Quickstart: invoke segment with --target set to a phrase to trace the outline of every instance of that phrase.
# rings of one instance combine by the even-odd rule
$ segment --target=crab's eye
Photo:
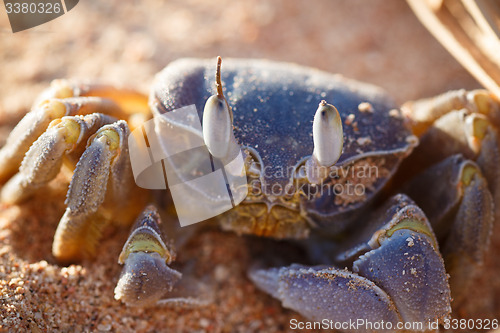
[[[210,97],[205,104],[203,116],[203,135],[204,141],[208,149],[213,156],[220,159],[227,157],[233,149],[235,144],[238,148],[233,132],[232,115],[232,111],[227,102],[223,94],[220,71],[221,63],[221,58],[218,56],[218,61],[216,75],[216,80],[217,94]]]
[[[206,145],[213,156],[217,158],[222,158],[226,156],[228,152],[232,133],[232,125],[229,108],[224,98],[217,95],[213,95],[206,102],[203,115],[203,137]]]
[[[342,122],[338,110],[332,105],[328,104],[324,101],[321,101],[315,115],[313,125],[313,135],[314,147],[313,156],[319,165],[326,167],[331,166],[337,162],[341,155],[343,146],[343,135]]]

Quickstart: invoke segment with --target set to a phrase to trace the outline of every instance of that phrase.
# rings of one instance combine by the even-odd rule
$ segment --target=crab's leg
[[[112,216],[117,221],[129,221],[130,217],[135,215],[136,206],[141,205],[144,195],[138,195],[134,201],[130,199],[133,182],[130,164],[127,140],[129,133],[129,129],[125,121],[118,121],[112,124],[104,126],[90,139],[87,148],[76,166],[69,188],[66,201],[67,208],[57,228],[52,249],[53,255],[61,262],[68,262],[94,255],[96,245],[108,216]]]
[[[461,154],[465,157],[476,161],[487,181],[489,189],[494,198],[494,202],[500,202],[500,146],[499,136],[496,128],[500,127],[499,104],[484,91],[474,91],[466,93],[465,91],[454,91],[432,99],[422,100],[405,105],[407,110],[412,107],[412,121],[417,124],[429,124],[426,132],[420,139],[420,144],[405,163],[404,169],[414,169],[415,174],[439,162],[449,156],[456,154]],[[500,206],[495,209],[496,220],[500,220]]]
[[[30,111],[18,124],[9,135],[5,144],[0,151],[0,181],[4,181],[14,174],[18,169],[26,153],[35,140],[46,130],[51,121],[65,116],[84,115],[94,113],[103,113],[113,115],[118,115],[121,113],[120,109],[113,101],[104,99],[97,97],[77,97],[73,98],[44,100]]]
[[[403,195],[398,195],[374,215],[371,223],[367,223],[367,232],[361,232],[362,238],[353,251],[349,251],[344,255],[354,260],[352,272],[332,267],[309,267],[293,265],[285,268],[258,269],[250,272],[250,278],[262,289],[282,301],[284,306],[295,310],[312,320],[330,319],[339,322],[346,322],[360,320],[374,323],[383,320],[394,325],[387,331],[394,331],[397,322],[421,322],[424,330],[429,321],[441,321],[451,313],[450,293],[443,261],[438,249],[437,242],[429,224],[423,213],[410,199]],[[356,331],[372,331],[365,327],[358,327]],[[353,331],[347,328],[346,332]]]
[[[467,287],[471,282],[473,277],[478,273],[483,262],[485,253],[488,248],[494,220],[494,204],[492,196],[488,188],[488,184],[478,165],[471,161],[465,159],[460,155],[455,155],[432,167],[416,177],[405,186],[406,191],[419,205],[427,214],[439,239],[444,244],[443,251],[447,270],[450,275],[450,285],[455,302],[459,302],[467,293]]]
[[[128,119],[132,127],[143,122],[149,115],[147,96],[129,89],[117,88],[109,85],[58,80],[54,80],[49,88],[40,95],[32,108],[11,132],[4,147],[0,151],[0,182],[3,182],[12,176],[17,171],[24,156],[33,142],[45,131],[52,120],[66,116],[90,114],[95,112],[104,113],[120,119]]]
[[[403,113],[406,117],[412,129],[413,133],[419,136],[423,134],[433,125],[436,120],[451,111],[456,110],[466,109],[470,112],[479,113],[487,115],[494,120],[495,125],[500,125],[500,110],[498,102],[492,94],[484,90],[476,90],[472,91],[460,90],[450,91],[434,97],[407,102],[401,108]]]
[[[52,121],[47,130],[35,141],[26,154],[24,158],[18,173],[5,184],[1,192],[1,202],[15,204],[25,199],[33,193],[37,189],[47,184],[50,180],[54,179],[59,172],[62,165],[64,156],[86,145],[88,138],[104,125],[112,123],[117,119],[100,113],[95,113],[85,116],[73,116],[65,117]]]
[[[80,97],[84,96],[91,97],[98,97],[112,100],[119,105],[124,118],[135,113],[149,114],[148,99],[145,95],[132,89],[117,87],[112,85],[92,82],[86,82],[70,80],[54,80],[49,88],[40,94],[36,101],[41,101],[52,98],[57,98]]]

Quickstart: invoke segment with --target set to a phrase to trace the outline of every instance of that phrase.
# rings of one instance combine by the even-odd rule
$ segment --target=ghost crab
[[[223,71],[210,60],[186,59],[169,64],[157,77],[149,102],[153,115],[157,117],[188,105],[194,105],[203,119],[203,131],[170,122],[171,126],[193,132],[202,139],[214,160],[227,161],[242,149],[249,193],[240,205],[216,218],[225,230],[283,239],[302,239],[311,253],[320,253],[322,265],[310,266],[296,264],[279,268],[254,267],[248,276],[261,289],[282,301],[285,307],[293,309],[311,319],[330,319],[340,323],[358,319],[395,324],[402,322],[443,322],[451,313],[451,294],[458,303],[464,296],[463,290],[480,267],[497,213],[494,205],[498,196],[498,149],[497,128],[500,120],[498,101],[486,91],[456,91],[431,99],[407,103],[400,112],[379,88],[297,65],[255,60],[226,60]],[[8,179],[22,161],[19,171],[2,189],[2,201],[12,203],[23,200],[54,177],[66,159],[75,169],[66,200],[68,207],[57,229],[53,246],[53,255],[63,263],[93,255],[100,230],[109,219],[127,223],[145,200],[133,200],[135,191],[128,156],[127,138],[130,126],[139,126],[127,110],[145,111],[145,98],[139,94],[106,86],[74,84],[59,80],[42,97],[42,101],[14,128],[2,152],[1,178]],[[160,216],[149,206],[137,220],[118,260],[125,266],[114,296],[131,305],[151,305],[164,298],[182,276],[168,266],[174,258],[158,226]],[[185,164],[165,161],[182,176]],[[112,116],[128,119],[129,124]],[[175,301],[187,299],[181,294]],[[192,188],[203,193],[206,189]]]

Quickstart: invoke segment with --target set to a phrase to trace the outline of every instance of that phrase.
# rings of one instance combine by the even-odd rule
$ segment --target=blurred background
[[[181,57],[243,57],[262,58],[299,63],[379,85],[389,91],[398,102],[434,94],[455,88],[470,88],[479,86],[430,35],[417,20],[404,1],[396,0],[314,0],[287,0],[265,1],[261,0],[221,1],[187,0],[159,1],[154,0],[126,1],[115,0],[101,1],[82,0],[74,9],[61,17],[35,28],[12,34],[5,10],[0,10],[0,107],[5,112],[17,112],[28,107],[36,94],[54,78],[68,77],[95,78],[123,85],[137,87],[146,92],[155,73],[171,61]]]

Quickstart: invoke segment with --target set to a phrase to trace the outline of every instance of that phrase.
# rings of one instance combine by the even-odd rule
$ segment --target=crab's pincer
[[[282,301],[283,306],[293,309],[308,318],[314,320],[328,319],[337,322],[348,322],[354,318],[373,323],[382,321],[392,323],[376,331],[394,331],[398,322],[421,322],[425,331],[429,322],[442,322],[451,312],[451,300],[448,280],[443,261],[437,247],[437,242],[429,223],[421,210],[405,195],[397,195],[378,211],[365,230],[360,232],[357,244],[338,255],[339,260],[346,262],[353,262],[351,271],[334,267],[322,266],[308,267],[300,265],[294,265],[283,268],[257,269],[250,272],[250,277],[257,286]],[[363,331],[372,331],[368,329],[357,328]]]
[[[389,322],[395,325],[401,318],[392,300],[383,290],[367,279],[354,273],[335,268],[322,266],[310,267],[295,264],[290,267],[255,270],[250,273],[251,280],[260,288],[282,301],[283,306],[295,310],[310,319],[319,321],[326,319],[341,323],[348,322],[354,318],[371,322],[382,321]]]
[[[121,275],[115,290],[115,299],[120,300],[131,306],[143,306],[154,305],[167,293],[172,290],[175,283],[182,277],[181,273],[167,266],[173,261],[173,254],[166,244],[159,227],[160,219],[159,214],[153,206],[148,206],[138,218],[133,227],[131,233],[122,250],[118,262],[124,265]]]
[[[114,292],[114,297],[129,306],[140,307],[156,306],[160,305],[187,308],[207,305],[213,301],[213,290],[212,286],[194,277],[189,269],[183,268],[182,273],[168,266],[175,260],[175,253],[170,243],[166,241],[161,229],[161,219],[154,205],[148,205],[139,216],[131,230],[129,237],[124,245],[117,262],[124,265],[118,282]]]

